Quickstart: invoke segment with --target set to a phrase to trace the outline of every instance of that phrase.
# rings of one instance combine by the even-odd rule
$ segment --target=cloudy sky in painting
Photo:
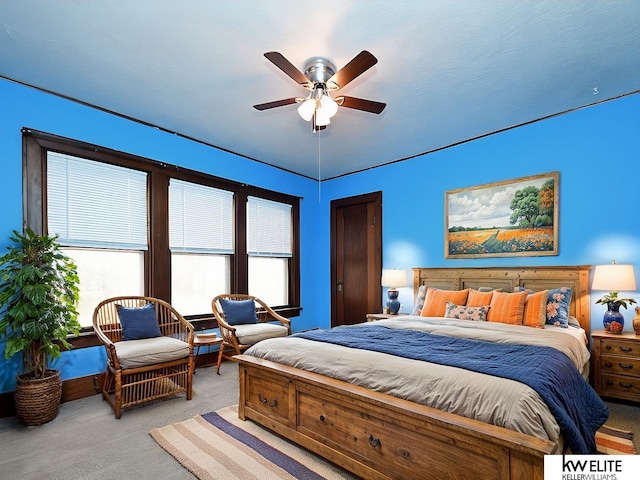
[[[455,226],[470,228],[474,227],[479,228],[502,227],[513,226],[508,223],[511,213],[510,205],[516,191],[530,185],[540,188],[550,177],[548,177],[504,185],[498,185],[485,188],[481,187],[460,191],[448,192],[447,196],[448,206],[448,228]]]

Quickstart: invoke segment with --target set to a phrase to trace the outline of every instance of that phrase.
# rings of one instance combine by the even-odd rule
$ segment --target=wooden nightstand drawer
[[[602,374],[602,389],[604,395],[613,396],[619,396],[619,394],[640,396],[640,378],[620,375]]]
[[[617,355],[640,358],[640,343],[636,342],[622,341],[607,338],[602,340],[602,355]]]
[[[624,332],[620,334],[612,334],[601,331],[592,332],[593,360],[593,377],[595,389],[599,395],[604,396],[640,402],[640,336],[636,336],[634,333]]]
[[[621,374],[623,375],[640,376],[640,358],[629,358],[618,356],[602,355],[600,365],[603,373]]]

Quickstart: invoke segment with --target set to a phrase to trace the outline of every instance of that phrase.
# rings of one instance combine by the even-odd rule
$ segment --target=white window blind
[[[233,253],[233,193],[228,191],[179,180],[171,179],[169,191],[170,247],[172,252],[211,253],[221,253],[226,254]]]
[[[47,214],[49,234],[58,234],[61,245],[70,246],[89,246],[119,249],[146,250],[148,241],[147,229],[147,176],[144,172],[54,152],[47,152]]]
[[[291,205],[249,196],[247,206],[247,246],[249,255],[279,257],[291,257],[292,253],[291,230],[292,232]]]

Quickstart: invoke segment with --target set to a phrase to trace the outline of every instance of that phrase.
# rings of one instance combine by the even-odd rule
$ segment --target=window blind
[[[226,254],[233,253],[233,193],[228,191],[171,178],[170,182],[169,195],[170,247],[172,252],[211,253],[219,253]]]
[[[147,174],[136,170],[49,151],[47,155],[47,207],[48,233],[59,235],[58,241],[65,246],[89,246],[119,249],[146,250],[148,242],[147,195]]]
[[[292,257],[292,244],[291,240],[292,222],[291,205],[249,196],[247,206],[247,246],[249,255],[279,257]]]

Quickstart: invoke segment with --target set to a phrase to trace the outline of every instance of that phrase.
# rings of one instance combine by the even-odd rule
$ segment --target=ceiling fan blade
[[[379,102],[353,97],[343,96],[336,98],[336,102],[343,107],[355,109],[376,114],[380,114],[385,108],[387,104]]]
[[[268,52],[263,55],[276,66],[280,69],[297,83],[304,86],[310,82],[307,77],[281,54],[277,52]]]
[[[273,108],[294,104],[298,102],[298,97],[294,97],[286,99],[255,105],[253,106],[254,108],[261,111]]]
[[[364,72],[372,67],[377,63],[377,59],[369,52],[365,50],[361,52],[346,65],[328,80],[334,83],[340,88],[342,88]]]

